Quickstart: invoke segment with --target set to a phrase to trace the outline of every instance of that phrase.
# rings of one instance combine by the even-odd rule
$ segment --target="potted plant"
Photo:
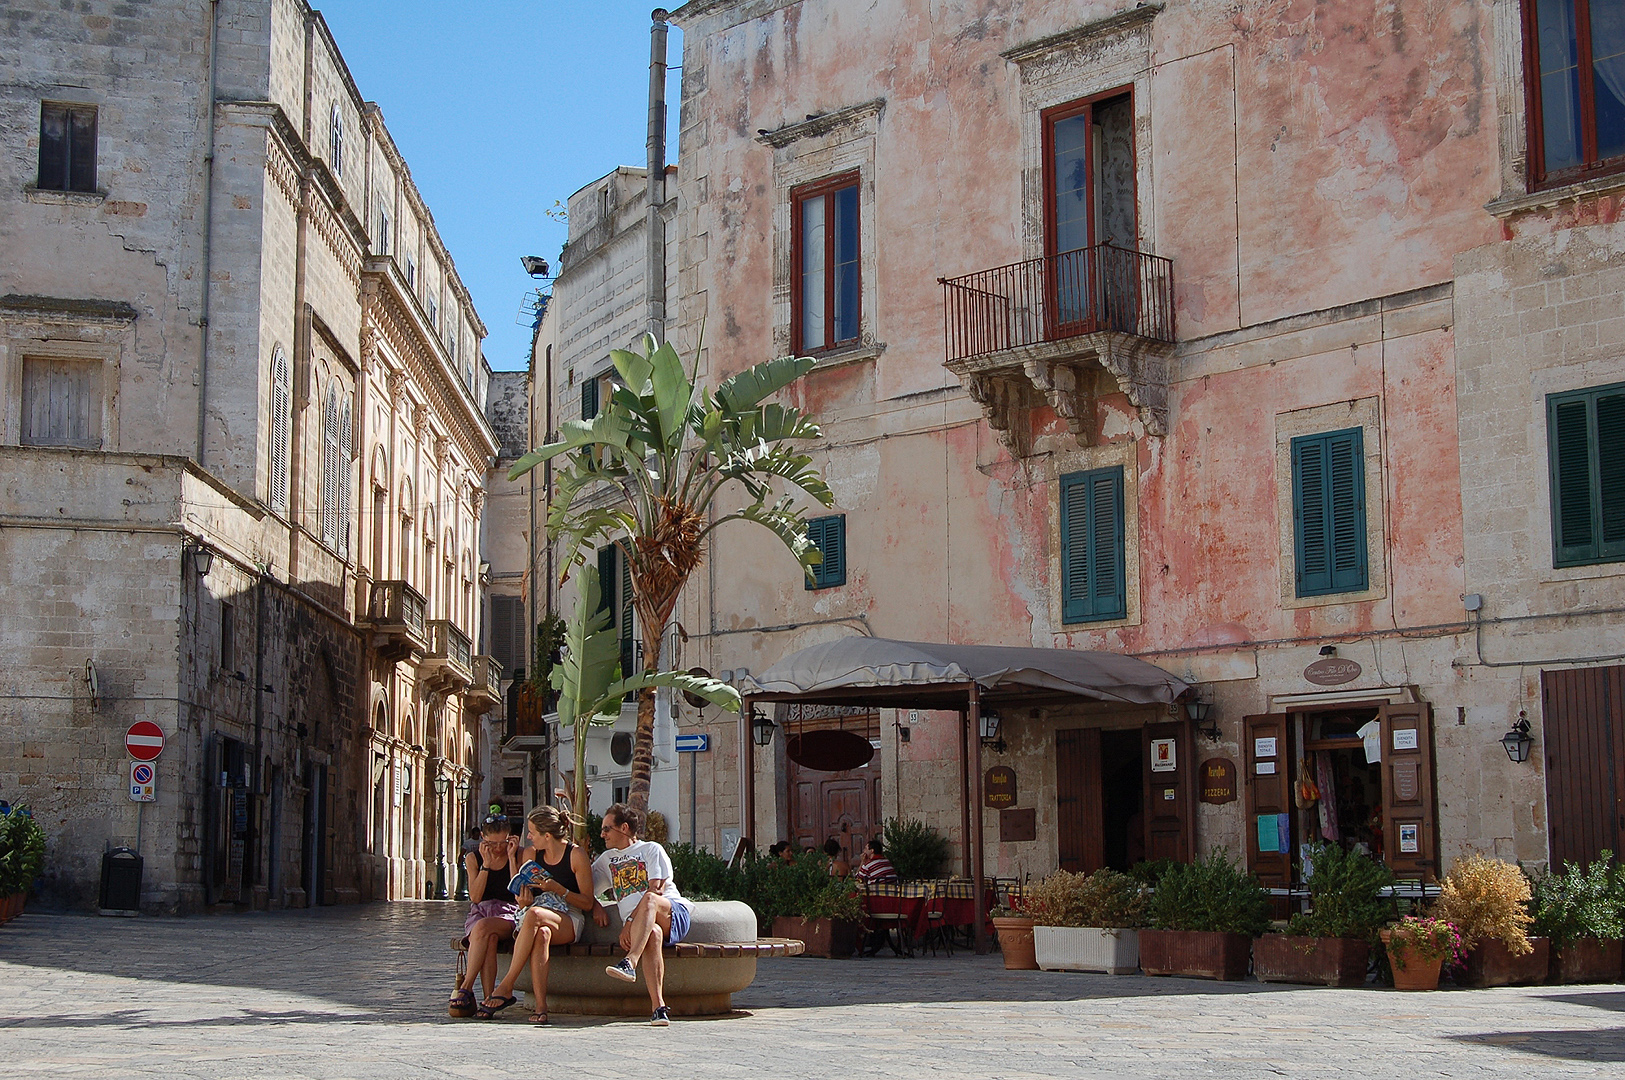
[[[1552,980],[1562,983],[1613,982],[1620,976],[1622,923],[1615,872],[1611,868],[1613,852],[1604,850],[1587,869],[1568,863],[1561,874],[1546,873],[1532,882],[1533,931],[1551,940],[1552,953],[1550,969]]]
[[[1026,911],[1004,906],[993,908],[990,916],[994,925],[1005,968],[1009,970],[1037,970],[1034,935],[1035,921]]]
[[[883,823],[883,845],[888,859],[893,865],[901,881],[925,880],[938,877],[951,852],[947,838],[922,821],[905,818],[891,818]]]
[[[20,805],[7,811],[0,818],[0,924],[22,913],[27,894],[43,866],[45,850],[45,834],[26,807]]]
[[[1027,905],[1032,916],[1036,965],[1045,970],[1100,971],[1110,974],[1135,973],[1139,965],[1139,940],[1137,928],[1144,924],[1147,898],[1141,885],[1129,876],[1106,868],[1087,875],[1058,871],[1033,889]]]
[[[1437,988],[1442,967],[1447,960],[1453,965],[1459,963],[1465,950],[1461,930],[1445,918],[1406,916],[1393,926],[1380,932],[1381,939],[1386,947],[1391,964],[1395,989],[1409,991],[1432,990]]]
[[[802,940],[805,946],[803,956],[842,958],[850,957],[858,945],[862,903],[854,882],[829,877],[826,857],[817,852],[804,852],[789,864],[775,858],[757,858],[750,861],[745,888],[747,900],[757,912],[760,921],[770,923],[772,936]]]
[[[1530,881],[1517,865],[1476,853],[1457,859],[1441,884],[1441,896],[1432,913],[1453,923],[1461,932],[1466,950],[1462,969],[1456,977],[1462,985],[1488,986],[1539,983],[1545,980],[1549,944],[1545,939],[1531,940],[1527,931],[1532,919],[1527,910],[1531,897]]]
[[[1268,896],[1258,881],[1230,859],[1224,849],[1216,849],[1200,862],[1172,866],[1163,874],[1150,901],[1148,913],[1152,929],[1140,931],[1140,964],[1146,974],[1190,976],[1234,981],[1246,977],[1252,938],[1263,932],[1269,921]]]
[[[1253,943],[1254,972],[1260,981],[1322,984],[1330,986],[1359,986],[1364,984],[1372,946],[1382,925],[1391,917],[1392,902],[1381,898],[1378,891],[1392,883],[1392,876],[1384,865],[1360,853],[1323,843],[1305,849],[1302,871],[1310,893],[1310,912],[1293,915],[1285,932],[1266,934]]]

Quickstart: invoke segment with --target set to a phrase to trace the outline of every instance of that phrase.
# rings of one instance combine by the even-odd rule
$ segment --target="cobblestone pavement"
[[[1510,989],[1409,994],[1003,970],[997,956],[837,961],[790,959],[765,961],[731,1017],[652,1029],[638,1022],[556,1017],[550,1029],[530,1030],[519,1007],[488,1023],[449,1020],[444,1009],[453,963],[445,944],[462,923],[460,904],[406,904],[180,920],[126,920],[28,914],[0,929],[0,1077],[319,1078],[323,1080],[452,1077],[824,1077],[1291,1076],[1299,1080],[1327,1077],[1618,1077],[1625,1074],[1625,986]]]

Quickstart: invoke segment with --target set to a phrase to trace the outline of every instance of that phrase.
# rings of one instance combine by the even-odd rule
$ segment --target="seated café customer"
[[[843,849],[840,841],[832,837],[826,841],[822,851],[830,860],[828,871],[831,877],[844,878],[850,877],[853,868],[843,855]]]
[[[858,867],[855,872],[855,877],[861,882],[866,883],[898,882],[899,877],[892,863],[884,856],[882,840],[877,838],[869,841]]]

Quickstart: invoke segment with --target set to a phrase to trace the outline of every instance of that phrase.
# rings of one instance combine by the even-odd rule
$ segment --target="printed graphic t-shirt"
[[[652,841],[637,841],[623,849],[608,849],[595,860],[592,867],[595,893],[608,895],[616,902],[623,920],[629,917],[648,889],[650,880],[664,880],[662,894],[669,900],[680,903],[683,899],[673,880],[673,868],[668,854],[661,845]]]

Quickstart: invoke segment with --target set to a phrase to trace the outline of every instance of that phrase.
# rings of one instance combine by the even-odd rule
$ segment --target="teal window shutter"
[[[1122,467],[1115,467],[1065,475],[1060,479],[1060,513],[1062,560],[1063,623],[1074,623],[1126,617],[1126,535]]]
[[[586,420],[592,420],[599,413],[599,384],[596,378],[588,378],[583,381],[582,385],[581,408],[581,419]]]
[[[617,549],[614,549],[619,565],[619,635],[623,677],[629,677],[635,673],[635,651],[633,641],[634,612],[632,587],[629,561]]]
[[[599,549],[597,553],[598,575],[601,593],[598,609],[599,612],[614,610],[614,599],[617,576],[616,567],[618,552],[613,544]]]
[[[813,571],[813,579],[805,582],[806,589],[820,589],[844,585],[846,581],[845,515],[834,515],[807,521],[807,538],[822,553],[823,561]]]
[[[1357,428],[1294,438],[1291,444],[1295,546],[1296,596],[1305,597],[1365,590],[1369,584],[1362,429]]]
[[[1625,560],[1625,383],[1548,396],[1548,431],[1551,484],[1554,566],[1558,567]]]

